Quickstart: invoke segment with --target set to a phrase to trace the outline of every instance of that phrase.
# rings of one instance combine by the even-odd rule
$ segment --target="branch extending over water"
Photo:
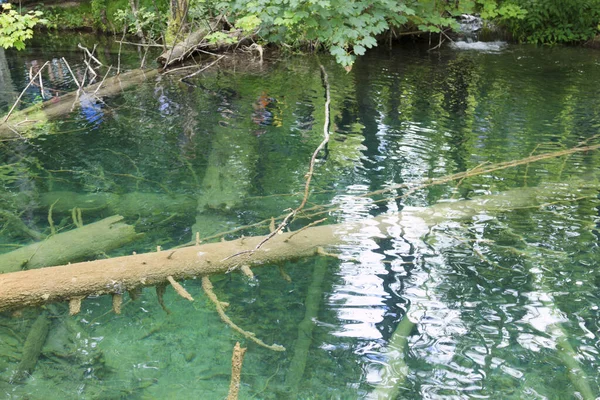
[[[323,85],[325,89],[326,102],[325,103],[325,117],[323,131],[323,135],[324,137],[322,141],[312,154],[309,165],[309,170],[305,176],[306,180],[303,198],[299,206],[292,210],[284,217],[282,222],[252,250],[237,253],[226,258],[225,260],[245,254],[251,254],[258,250],[267,242],[282,231],[286,227],[290,220],[294,218],[306,205],[310,194],[310,185],[314,172],[314,168],[318,154],[323,150],[329,141],[330,111],[331,96],[330,93],[330,86],[327,73],[323,65],[320,65],[322,75]]]

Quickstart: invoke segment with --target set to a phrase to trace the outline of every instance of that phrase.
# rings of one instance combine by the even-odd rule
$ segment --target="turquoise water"
[[[74,201],[85,225],[119,213],[144,237],[89,259],[152,251],[189,243],[198,231],[203,239],[225,231],[225,239],[268,233],[269,220],[300,204],[309,158],[322,139],[325,97],[318,62],[327,69],[331,86],[331,141],[318,158],[306,212],[291,225],[294,230],[327,216],[327,223],[345,223],[401,212],[507,192],[514,201],[531,187],[547,188],[542,200],[499,209],[489,204],[464,218],[408,219],[393,222],[387,237],[374,239],[369,229],[345,236],[341,243],[326,250],[338,257],[318,256],[255,269],[255,281],[236,273],[211,278],[219,299],[230,303],[227,313],[232,320],[267,343],[284,345],[286,352],[273,352],[246,340],[222,322],[197,280],[181,282],[197,301],[189,303],[167,288],[164,312],[152,288],[145,288],[139,300],[125,299],[122,315],[112,313],[110,296],[85,299],[79,316],[69,317],[66,303],[44,309],[52,325],[32,375],[16,383],[12,377],[22,356],[24,342],[41,309],[0,314],[0,397],[39,399],[104,399],[225,398],[228,393],[233,345],[238,341],[248,348],[243,365],[240,399],[474,398],[592,398],[600,395],[599,248],[598,150],[555,157],[409,191],[429,179],[573,147],[581,143],[597,144],[600,131],[600,53],[582,49],[499,46],[474,50],[448,47],[436,53],[414,45],[369,52],[348,74],[328,58],[272,56],[262,64],[250,57],[233,57],[195,77],[180,80],[186,72],[159,76],[113,97],[85,99],[84,107],[29,133],[27,138],[0,142],[0,253],[32,243],[31,230],[43,237],[52,232],[47,215],[57,193]],[[86,36],[55,39],[52,50],[34,42],[25,52],[0,52],[1,87],[0,108],[5,113],[28,82],[28,70],[51,59],[52,71],[43,74],[45,91],[33,86],[24,95],[24,105],[76,88],[61,58],[65,57],[78,77],[86,71],[78,41],[91,48],[99,42],[98,57],[104,64],[116,66],[119,48],[103,40]],[[71,208],[55,204],[51,215],[57,232],[75,228]],[[124,69],[137,68],[144,54],[124,47],[121,56]]]

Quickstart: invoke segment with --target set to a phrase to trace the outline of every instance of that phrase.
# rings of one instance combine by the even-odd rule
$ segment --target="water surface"
[[[171,314],[163,312],[151,287],[137,301],[126,301],[121,315],[112,314],[110,296],[84,300],[81,314],[71,318],[64,303],[46,308],[53,324],[33,374],[21,382],[11,382],[26,336],[40,309],[0,317],[0,392],[7,398],[86,399],[107,398],[225,398],[229,387],[231,350],[237,340],[248,347],[242,373],[241,399],[359,399],[382,393],[402,399],[441,398],[585,398],[583,381],[595,396],[600,395],[599,289],[599,241],[598,153],[593,151],[548,159],[410,191],[406,190],[433,178],[572,147],[584,142],[596,144],[600,126],[600,53],[579,49],[499,45],[492,48],[448,47],[436,52],[408,45],[369,52],[349,74],[321,55],[331,86],[331,142],[317,160],[308,210],[292,224],[295,229],[327,216],[326,224],[358,221],[444,202],[457,201],[519,188],[547,187],[545,201],[512,209],[482,209],[465,219],[397,222],[386,238],[373,239],[369,229],[345,236],[343,244],[326,250],[338,257],[319,256],[255,270],[255,282],[237,273],[212,278],[218,298],[231,304],[226,312],[234,321],[264,341],[284,345],[288,351],[279,354],[247,342],[223,323],[195,280],[182,283],[197,300],[190,304],[168,289],[164,300]],[[224,238],[268,233],[269,220],[300,204],[309,158],[322,139],[325,100],[318,59],[308,56],[271,59],[263,64],[245,57],[181,81],[182,75],[162,75],[112,98],[84,98],[80,109],[37,130],[33,139],[0,142],[0,212],[18,217],[30,230],[49,235],[49,198],[59,192],[80,200],[84,224],[119,213],[145,235],[138,241],[94,258],[145,252],[177,245],[244,226]],[[28,73],[50,59],[53,69],[42,74],[46,91],[34,86],[26,91],[23,106],[76,88],[62,56],[81,78],[86,71],[77,41],[91,48],[97,42],[100,61],[116,66],[119,47],[94,37],[66,37],[50,50],[34,43],[24,52],[0,52],[0,110],[7,111],[29,80]],[[32,242],[23,228],[1,216],[0,251],[6,252]],[[72,209],[56,206],[51,215],[57,231],[73,229]],[[121,54],[123,69],[137,68],[144,53],[127,48]],[[398,347],[398,325],[410,327],[405,345]],[[86,207],[84,202],[104,197],[112,199],[103,207]],[[566,347],[581,371],[569,371]],[[573,183],[573,190],[555,190],[553,184]],[[393,188],[373,196],[370,192]],[[306,351],[305,367],[299,360]]]

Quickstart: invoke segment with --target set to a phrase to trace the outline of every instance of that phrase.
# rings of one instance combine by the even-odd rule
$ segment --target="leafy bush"
[[[157,12],[149,10],[142,6],[137,13],[138,23],[146,38],[154,39],[160,37],[166,26],[166,15]],[[120,9],[116,11],[114,17],[117,22],[126,26],[130,34],[135,34],[137,31],[136,19],[130,7],[125,9]]]
[[[437,32],[446,27],[458,26],[447,9],[455,10],[456,6],[454,1],[415,0],[403,2],[392,0],[377,0],[373,1],[357,0],[261,0],[255,1],[235,0],[230,2],[221,2],[213,5],[223,14],[229,15],[246,24],[250,22],[255,25],[265,41],[273,43],[282,43],[294,47],[308,43],[315,47],[326,47],[339,63],[345,66],[350,66],[358,55],[363,55],[368,49],[377,45],[377,37],[392,28],[410,23],[422,30]],[[205,6],[209,2],[201,2]]]
[[[37,10],[43,10],[44,14],[48,21],[46,27],[50,29],[80,29],[83,27],[91,27],[92,25],[91,9],[89,3],[83,3],[76,7],[56,7],[51,6],[45,7],[42,3],[37,6]]]
[[[523,19],[509,21],[507,25],[516,39],[523,42],[551,44],[581,42],[593,38],[600,30],[600,0],[507,0],[506,4],[520,7],[527,12]]]
[[[2,12],[0,12],[0,46],[7,48],[14,47],[18,50],[25,49],[25,40],[32,38],[33,34],[33,27],[39,24],[44,24],[46,21],[40,17],[44,14],[39,11],[31,11],[22,15],[12,8],[11,4],[7,3],[2,4]]]

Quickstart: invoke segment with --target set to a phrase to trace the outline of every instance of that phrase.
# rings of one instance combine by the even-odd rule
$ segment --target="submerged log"
[[[107,79],[103,82],[87,86],[78,91],[71,92],[66,94],[29,107],[23,110],[12,113],[5,122],[5,117],[0,119],[0,139],[5,139],[18,138],[29,130],[52,119],[68,114],[81,105],[80,99],[89,99],[93,100],[94,97],[113,96],[158,74],[158,69],[148,70],[136,69]]]
[[[481,196],[475,199],[436,204],[426,208],[406,208],[398,213],[351,223],[309,227],[303,230],[276,235],[269,240],[257,251],[252,252],[267,236],[260,236],[241,238],[236,240],[143,254],[113,258],[0,275],[0,311],[84,297],[91,295],[122,293],[139,287],[162,285],[169,281],[169,276],[176,280],[189,279],[234,271],[244,265],[251,267],[277,264],[286,260],[312,256],[318,253],[321,248],[343,244],[353,233],[367,234],[374,238],[392,237],[398,226],[410,227],[415,224],[432,225],[444,219],[465,219],[483,212],[508,210],[521,207],[529,207],[557,200],[571,201],[581,197],[580,187],[590,182],[572,181],[567,184],[552,184],[542,187],[511,190],[497,195]]]
[[[191,213],[196,206],[196,202],[191,196],[180,194],[167,195],[167,194],[143,192],[133,192],[120,195],[112,193],[79,193],[67,191],[53,191],[44,193],[40,195],[40,204],[45,207],[52,207],[54,213],[70,213],[73,208],[78,208],[84,210],[103,210],[108,209],[112,213],[125,216],[143,216],[152,215],[158,212],[167,214],[174,213]]]
[[[123,217],[116,215],[79,228],[51,236],[43,241],[37,242],[8,253],[0,254],[0,274],[18,271],[25,269],[32,269],[63,264],[84,259],[93,255],[100,254],[122,246],[136,239],[140,236],[135,230],[133,226],[121,222]]]
[[[51,322],[46,312],[43,312],[36,320],[32,326],[25,342],[21,360],[11,378],[11,383],[18,383],[26,379],[32,372],[36,364],[49,332]]]
[[[298,337],[294,349],[294,354],[289,366],[285,379],[286,387],[291,398],[297,398],[299,386],[305,371],[309,353],[313,340],[313,331],[316,326],[314,322],[318,317],[319,309],[322,302],[323,291],[322,286],[327,273],[327,261],[323,258],[319,258],[315,264],[311,283],[308,289],[305,302],[305,314],[304,318],[298,325]]]
[[[263,235],[226,242],[212,243],[179,249],[99,260],[0,275],[0,311],[27,306],[37,305],[96,294],[119,293],[139,287],[160,285],[168,281],[168,277],[178,280],[225,273],[238,268],[242,265],[256,266],[275,263],[292,258],[311,256],[315,254],[319,246],[327,246],[337,243],[341,238],[337,232],[340,226],[333,225],[310,228],[296,235],[288,242],[283,241],[292,233],[278,235],[264,245],[262,249],[251,256],[243,255],[231,258],[227,258],[241,251],[251,250],[264,239]]]

